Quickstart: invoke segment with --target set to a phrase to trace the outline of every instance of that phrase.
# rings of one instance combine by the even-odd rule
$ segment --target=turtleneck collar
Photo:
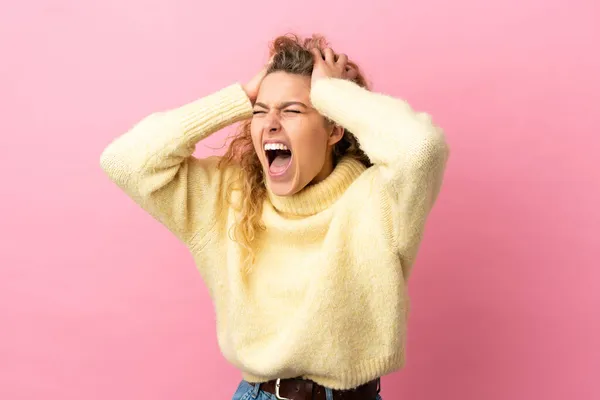
[[[306,187],[296,194],[289,196],[278,196],[272,193],[267,186],[268,196],[274,208],[281,212],[299,216],[309,216],[320,212],[331,206],[345,191],[352,183],[366,168],[360,161],[350,157],[346,157],[340,160],[332,172],[327,178],[320,182]]]

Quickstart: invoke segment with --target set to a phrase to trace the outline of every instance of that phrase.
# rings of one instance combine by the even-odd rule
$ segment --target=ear
[[[345,131],[345,130],[342,126],[335,124],[334,124],[328,140],[328,145],[333,146],[343,138]]]

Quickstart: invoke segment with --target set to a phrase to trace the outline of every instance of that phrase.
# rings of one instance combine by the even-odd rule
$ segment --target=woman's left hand
[[[351,80],[357,77],[357,71],[348,64],[348,58],[345,54],[335,55],[331,48],[324,49],[323,55],[319,48],[313,48],[311,51],[314,57],[314,64],[312,76],[313,85],[318,80],[324,78],[334,78]]]

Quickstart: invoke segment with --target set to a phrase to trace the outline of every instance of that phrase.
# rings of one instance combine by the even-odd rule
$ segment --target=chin
[[[297,179],[292,178],[287,180],[281,179],[275,179],[268,175],[268,171],[266,171],[268,183],[268,187],[272,193],[278,196],[291,196],[299,192],[302,188],[297,181]]]
[[[280,196],[291,196],[301,191],[305,185],[301,184],[300,176],[296,163],[289,163],[291,164],[287,170],[282,173],[274,174],[270,172],[268,167],[264,169],[269,190],[275,195]]]
[[[269,182],[269,187],[271,192],[277,196],[281,196],[283,197],[287,196],[291,196],[295,194],[301,190],[301,188],[297,188],[296,185],[290,184]]]

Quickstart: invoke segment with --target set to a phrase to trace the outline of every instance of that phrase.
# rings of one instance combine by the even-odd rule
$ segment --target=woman
[[[407,313],[409,308],[406,284],[423,232],[425,222],[440,188],[448,153],[444,136],[427,114],[414,112],[406,102],[367,90],[361,71],[344,54],[336,55],[319,36],[303,41],[292,35],[275,39],[268,65],[246,85],[234,84],[180,108],[150,115],[107,147],[100,162],[107,175],[144,209],[174,233],[189,248],[214,302],[219,346],[226,359],[242,371],[243,379],[233,399],[379,399],[379,378],[403,367]],[[195,144],[221,128],[242,121],[241,129],[224,157],[194,158]]]

